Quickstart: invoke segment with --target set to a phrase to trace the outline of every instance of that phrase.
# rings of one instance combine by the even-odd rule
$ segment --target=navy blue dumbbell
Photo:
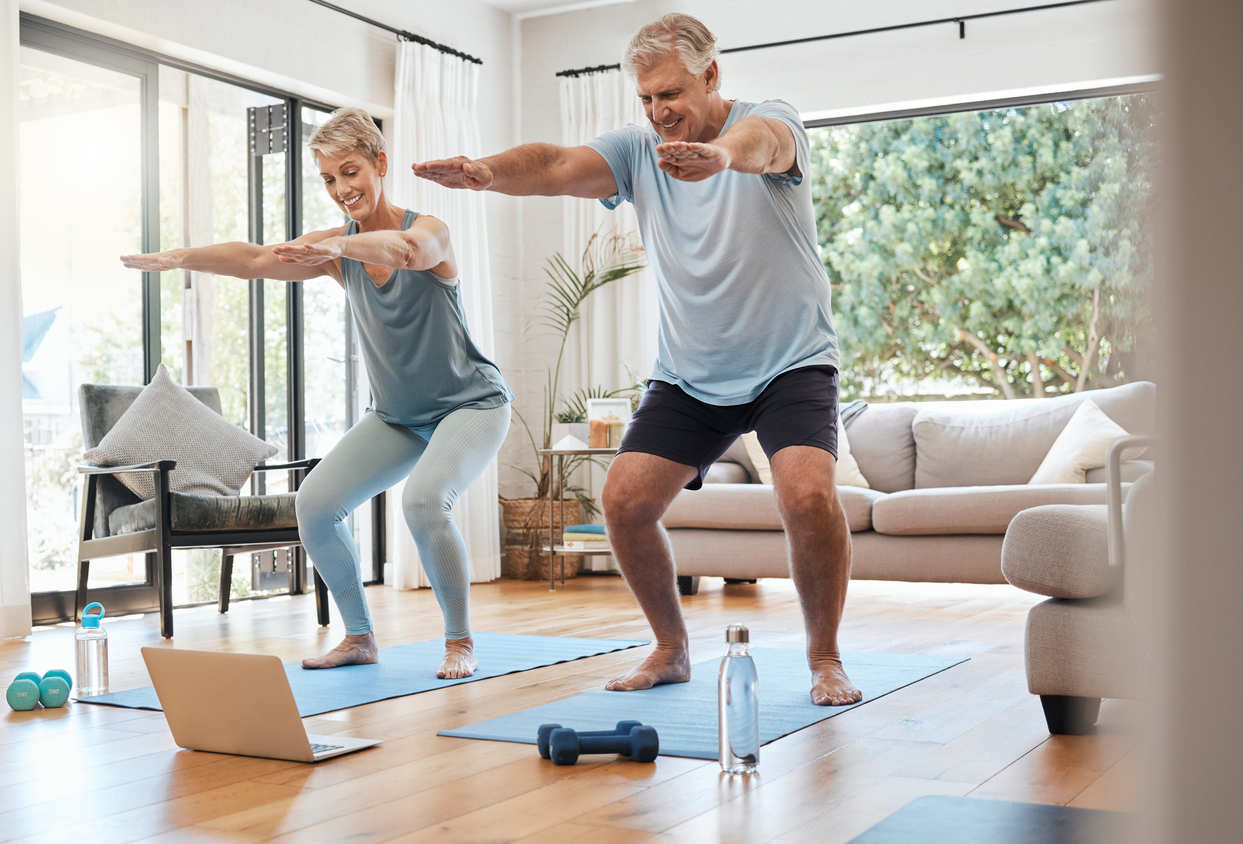
[[[629,735],[632,728],[642,726],[641,722],[630,720],[624,720],[618,722],[613,730],[576,732],[579,737],[623,736]],[[553,730],[562,728],[561,724],[545,724],[538,727],[537,740],[537,745],[541,758],[550,759],[549,737]]]
[[[549,736],[550,759],[557,765],[574,765],[581,754],[617,754],[631,756],[635,762],[653,762],[659,754],[659,741],[656,729],[649,726],[635,726],[625,735],[591,736],[577,733],[571,729],[560,728],[552,731]]]

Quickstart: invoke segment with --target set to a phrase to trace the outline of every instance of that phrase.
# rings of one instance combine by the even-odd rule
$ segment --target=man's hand
[[[710,143],[671,142],[658,145],[656,149],[659,156],[658,164],[659,168],[674,178],[682,181],[693,182],[701,181],[730,168],[730,155],[723,147]]]
[[[492,171],[480,161],[468,159],[464,155],[449,159],[412,164],[412,169],[416,176],[431,181],[448,188],[465,189],[480,191],[489,189],[494,179]]]
[[[177,250],[163,251],[165,252],[125,255],[119,257],[125,267],[146,272],[161,272],[180,268],[181,263]]]
[[[275,246],[271,248],[281,262],[308,266],[317,266],[341,258],[343,238],[339,237],[332,237],[313,243],[288,243]]]

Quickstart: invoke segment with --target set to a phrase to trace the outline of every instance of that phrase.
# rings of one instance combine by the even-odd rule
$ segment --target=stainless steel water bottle
[[[760,744],[759,723],[758,674],[749,650],[749,632],[747,626],[735,624],[728,627],[726,632],[727,652],[722,660],[719,676],[719,761],[723,770],[732,774],[752,773],[757,770]]]

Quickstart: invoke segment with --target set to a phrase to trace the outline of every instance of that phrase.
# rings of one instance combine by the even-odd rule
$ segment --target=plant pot
[[[504,548],[504,560],[505,574],[513,579],[540,580],[549,578],[550,555],[541,550],[548,545],[550,509],[554,520],[554,535],[556,542],[560,543],[563,526],[561,504],[547,499],[502,499],[503,519],[506,529]],[[576,498],[566,498],[564,502],[564,523],[579,524],[584,520],[581,506]],[[577,576],[580,562],[580,556],[565,556],[565,575],[567,579]],[[561,575],[561,563],[559,559],[557,567],[557,577]]]

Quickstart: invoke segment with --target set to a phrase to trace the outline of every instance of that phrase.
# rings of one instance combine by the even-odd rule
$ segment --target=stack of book
[[[588,524],[584,525],[569,525],[564,528],[562,538],[562,545],[567,548],[577,550],[595,550],[602,549],[606,550],[610,547],[603,525]]]

